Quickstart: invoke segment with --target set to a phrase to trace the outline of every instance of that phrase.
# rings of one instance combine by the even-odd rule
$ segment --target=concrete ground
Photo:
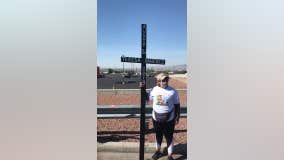
[[[97,159],[100,160],[106,160],[104,159],[113,160],[139,160],[139,143],[129,142],[110,142],[106,143],[98,143]],[[173,158],[176,160],[187,160],[186,144],[175,144]],[[153,143],[146,143],[145,146],[144,160],[151,160],[152,155],[155,151],[155,144]],[[164,150],[164,152],[163,156],[158,160],[167,160],[167,156],[165,148],[165,144],[163,144],[162,147]]]

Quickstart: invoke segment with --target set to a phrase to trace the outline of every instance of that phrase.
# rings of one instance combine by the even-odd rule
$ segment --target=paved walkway
[[[107,160],[105,159],[112,160],[139,160],[139,143],[129,142],[110,142],[106,143],[98,143],[98,150],[97,154],[98,156],[98,160]],[[175,145],[175,150],[173,156],[174,160],[187,160],[186,145],[187,144],[179,144]],[[152,155],[155,151],[155,144],[153,143],[146,143],[145,146],[145,150],[144,159],[147,160],[151,160]],[[165,152],[164,156],[159,159],[160,160],[167,160],[167,155]],[[162,148],[165,148],[165,145],[162,145]]]

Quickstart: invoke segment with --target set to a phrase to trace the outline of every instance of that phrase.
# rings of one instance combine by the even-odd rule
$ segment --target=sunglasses
[[[159,82],[168,82],[169,79],[167,78],[162,79],[164,80],[156,80]]]
[[[168,82],[168,79],[166,78],[161,81],[163,82]]]

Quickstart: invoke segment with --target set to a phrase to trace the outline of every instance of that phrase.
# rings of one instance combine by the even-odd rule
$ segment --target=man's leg
[[[165,129],[163,131],[164,134],[167,142],[167,146],[168,154],[169,158],[171,155],[172,157],[174,144],[173,140],[173,136],[174,130],[175,125],[174,120],[173,121],[167,122],[165,126]]]
[[[163,137],[162,127],[160,123],[155,121],[152,117],[152,120],[156,136],[156,151],[152,157],[155,160],[156,160],[162,156],[161,149],[161,145]]]
[[[163,137],[162,127],[160,123],[156,121],[152,118],[152,120],[156,136],[156,150],[159,151],[160,151],[161,147],[161,145]]]

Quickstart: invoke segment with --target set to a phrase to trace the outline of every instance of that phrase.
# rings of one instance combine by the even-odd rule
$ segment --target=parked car
[[[131,78],[131,74],[123,74],[123,77],[126,78]]]

